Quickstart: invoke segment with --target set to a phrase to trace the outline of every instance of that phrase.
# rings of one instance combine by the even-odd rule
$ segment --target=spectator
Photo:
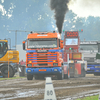
[[[22,66],[26,64],[25,63],[22,59],[20,62],[20,66],[21,64]]]

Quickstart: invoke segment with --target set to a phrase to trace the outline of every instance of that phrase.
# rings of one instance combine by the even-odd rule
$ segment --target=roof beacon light
[[[79,29],[79,32],[83,32],[83,29]]]

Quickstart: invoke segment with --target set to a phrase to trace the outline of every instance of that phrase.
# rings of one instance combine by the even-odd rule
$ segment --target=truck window
[[[80,51],[87,51],[98,52],[98,45],[96,44],[80,44]]]
[[[0,42],[0,58],[4,56],[7,51],[7,43],[5,42]]]
[[[69,38],[71,39],[67,38],[66,37],[65,45],[78,45],[78,38]]]

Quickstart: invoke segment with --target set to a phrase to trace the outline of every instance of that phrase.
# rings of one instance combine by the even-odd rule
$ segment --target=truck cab
[[[2,58],[6,53],[8,49],[8,47],[7,40],[2,41],[4,40],[0,41],[0,58]]]
[[[27,48],[26,49],[26,68],[27,78],[28,80],[32,80],[34,75],[35,79],[43,78],[43,77],[51,75],[56,75],[58,79],[62,79],[63,69],[62,65],[63,65],[62,51],[63,45],[63,40],[62,42],[61,37],[59,33],[55,32],[30,32],[32,33],[28,34],[26,42],[26,48],[25,45],[25,40],[23,43],[23,49]]]

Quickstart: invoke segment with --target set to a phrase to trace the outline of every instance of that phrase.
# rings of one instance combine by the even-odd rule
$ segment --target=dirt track
[[[0,81],[0,100],[7,100],[11,99],[12,100],[43,100],[44,98],[45,84],[45,80],[34,80],[34,79],[30,81],[25,78],[19,78],[21,79],[7,80]],[[70,98],[75,99],[77,97],[85,96],[87,95],[98,94],[100,91],[100,76],[88,75],[85,76],[87,77],[73,78],[66,80],[67,79],[61,80],[52,80],[56,95],[57,99],[58,100],[70,100]]]

